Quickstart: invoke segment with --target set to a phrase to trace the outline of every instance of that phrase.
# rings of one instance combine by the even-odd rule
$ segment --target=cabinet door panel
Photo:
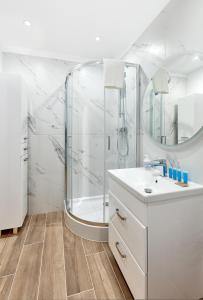
[[[119,234],[114,227],[112,223],[110,223],[109,226],[109,245],[120,268],[132,293],[135,299],[146,299],[146,285],[147,283],[146,276],[137,263],[133,257],[131,253]]]
[[[140,266],[145,273],[147,272],[147,228],[127,209],[110,191],[109,196],[110,216],[110,220],[121,236],[122,237]]]

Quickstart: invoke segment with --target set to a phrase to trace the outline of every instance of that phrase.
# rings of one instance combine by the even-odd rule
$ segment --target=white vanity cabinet
[[[152,194],[145,195],[144,188],[144,184],[141,184],[141,179],[145,180],[144,175],[146,171],[141,168],[137,169],[115,170],[109,172],[109,203],[110,211],[109,234],[109,245],[135,299],[198,299],[203,297],[203,186],[192,183],[190,183],[190,187],[184,189],[168,179],[160,178],[160,183],[152,187]]]
[[[28,143],[27,120],[27,105],[26,90],[22,79],[20,76],[16,75],[0,73],[0,139],[1,143],[0,148],[0,231],[6,229],[13,228],[15,233],[18,227],[22,226],[25,217],[27,213],[27,176],[28,154]]]

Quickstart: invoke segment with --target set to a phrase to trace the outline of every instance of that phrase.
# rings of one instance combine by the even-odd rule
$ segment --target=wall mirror
[[[158,143],[170,146],[185,143],[198,133],[199,133],[203,126],[203,56],[195,54],[185,54],[170,58],[164,66],[157,71],[149,83],[144,96],[143,105],[143,111],[144,125],[147,132]]]

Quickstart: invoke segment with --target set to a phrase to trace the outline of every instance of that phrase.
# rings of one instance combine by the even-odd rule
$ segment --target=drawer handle
[[[123,221],[126,221],[127,218],[120,215],[122,214],[119,213],[119,209],[117,207],[116,212],[117,216]]]
[[[119,254],[122,258],[126,258],[126,255],[121,252],[119,248],[119,242],[115,242],[115,245],[117,250]]]

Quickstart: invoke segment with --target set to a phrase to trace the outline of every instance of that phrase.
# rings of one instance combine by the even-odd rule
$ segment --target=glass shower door
[[[111,169],[131,168],[136,167],[136,127],[137,81],[136,79],[137,75],[137,70],[136,66],[125,67],[125,75],[124,86],[122,90],[107,88],[105,88],[104,96],[105,106],[105,133],[104,137],[105,151],[105,189],[104,193],[105,197],[105,204],[108,208],[108,176],[107,171]],[[108,220],[108,210],[104,208],[104,216],[106,223]]]
[[[68,181],[70,205],[70,212],[76,217],[82,220],[99,223],[103,223],[103,209],[104,187],[104,107],[102,66],[95,63],[81,66],[74,70],[71,76],[70,88],[72,91],[68,107],[68,113],[70,124],[68,123],[67,145],[68,159],[69,164],[68,168]]]
[[[125,81],[123,90],[111,89],[104,89],[103,78],[103,65],[95,63],[86,64],[78,67],[68,77],[66,84],[66,183],[67,187],[66,204],[67,209],[77,218],[81,220],[97,223],[108,223],[108,181],[107,170],[112,169],[136,167],[136,123],[137,83],[136,76],[137,70],[137,66],[130,66],[125,68]]]

